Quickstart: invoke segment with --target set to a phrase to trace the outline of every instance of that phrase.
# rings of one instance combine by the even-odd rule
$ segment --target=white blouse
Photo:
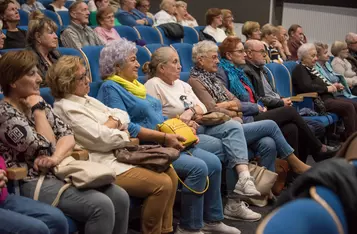
[[[221,30],[223,29],[217,27],[216,29],[209,25],[207,26],[206,26],[203,32],[208,34],[212,36],[216,41],[218,43],[224,42],[223,41],[227,36],[224,31],[225,30]]]
[[[163,10],[159,11],[159,12],[155,14],[155,22],[156,20],[155,26],[156,26],[167,23],[177,23],[177,20],[175,16],[171,15],[165,11]]]

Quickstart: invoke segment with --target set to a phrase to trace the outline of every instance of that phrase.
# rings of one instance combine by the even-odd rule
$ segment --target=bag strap
[[[207,175],[206,179],[207,183],[206,181],[206,188],[202,191],[197,191],[191,188],[183,182],[183,180],[176,174],[177,177],[180,183],[190,191],[194,193],[199,195],[203,194],[208,190],[209,186],[209,178]],[[193,156],[191,152],[189,151],[185,151],[191,156]],[[173,165],[171,164],[170,163],[170,167],[174,169]]]

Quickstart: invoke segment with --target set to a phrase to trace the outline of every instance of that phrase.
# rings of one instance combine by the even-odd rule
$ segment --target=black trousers
[[[289,107],[284,106],[279,108],[273,109],[263,113],[261,113],[254,117],[255,122],[256,121],[268,119],[275,121],[278,125],[287,141],[290,145],[295,151],[295,155],[299,157],[299,159],[305,162],[309,152],[313,153],[315,152],[319,152],[322,146],[322,144],[319,139],[317,139],[304,120],[293,107],[287,106]]]

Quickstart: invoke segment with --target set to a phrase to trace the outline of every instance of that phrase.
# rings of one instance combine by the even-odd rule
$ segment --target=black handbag
[[[320,97],[319,96],[313,99],[314,104],[314,108],[315,112],[317,112],[320,116],[324,116],[327,115],[327,111],[324,103]]]

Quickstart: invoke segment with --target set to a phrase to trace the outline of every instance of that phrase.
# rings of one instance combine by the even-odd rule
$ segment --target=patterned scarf
[[[135,80],[132,82],[129,81],[119,76],[115,75],[109,77],[105,80],[111,80],[119,84],[125,89],[129,92],[138,97],[142,99],[146,99],[146,90],[145,86],[136,80]]]
[[[310,68],[310,67],[307,66],[302,63],[300,63],[304,66],[305,66],[308,71],[313,75],[320,78],[321,79],[328,85],[332,85],[330,81],[320,74],[315,68],[315,67]]]
[[[229,100],[228,96],[225,90],[223,85],[216,77],[216,73],[214,72],[208,72],[203,69],[196,66],[192,67],[190,72],[190,76],[195,77],[197,77],[205,87],[212,97],[216,103],[220,103]]]
[[[228,76],[229,81],[230,91],[240,100],[245,102],[249,102],[249,94],[243,85],[243,83],[250,87],[250,88],[254,94],[254,89],[250,81],[246,76],[243,70],[238,68],[233,64],[229,61],[225,59],[221,59],[219,66],[224,69]]]

